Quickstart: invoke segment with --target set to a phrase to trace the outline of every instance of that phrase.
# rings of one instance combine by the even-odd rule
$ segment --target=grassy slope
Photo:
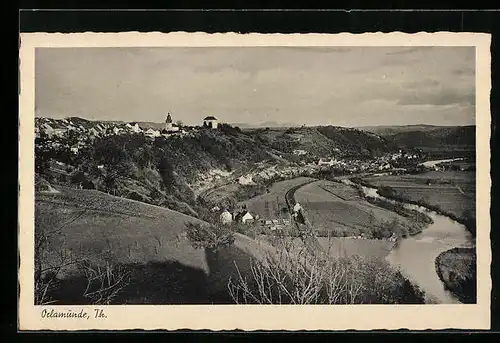
[[[259,129],[251,132],[251,136],[255,137],[263,143],[285,153],[290,153],[295,149],[301,149],[308,152],[308,156],[323,157],[334,156],[338,157],[343,156],[356,156],[369,154],[369,150],[374,149],[387,149],[388,147],[385,140],[360,130],[351,129],[329,126],[322,126],[318,127],[309,127],[295,128],[286,130],[274,129]]]
[[[133,282],[117,300],[118,303],[203,303],[212,301],[229,302],[226,290],[228,277],[235,274],[234,263],[235,259],[244,271],[251,256],[259,256],[261,245],[247,237],[236,235],[234,246],[220,251],[216,259],[202,250],[195,250],[183,235],[186,222],[200,222],[198,219],[163,208],[112,196],[97,191],[81,190],[59,187],[60,193],[56,194],[37,193],[36,198],[37,215],[36,220],[39,224],[49,217],[58,218],[60,225],[79,214],[84,214],[63,228],[63,234],[55,236],[50,253],[54,259],[61,247],[72,250],[80,259],[87,258],[97,263],[102,262],[103,252],[109,250],[113,261],[131,267],[133,271]],[[67,301],[81,301],[73,295],[63,294]],[[77,276],[72,276],[73,288],[77,289],[79,284]]]
[[[390,252],[394,243],[383,240],[369,239],[353,239],[342,237],[326,238],[328,237],[318,237],[317,239],[324,250],[334,257],[350,257],[356,255],[368,258],[385,258]]]

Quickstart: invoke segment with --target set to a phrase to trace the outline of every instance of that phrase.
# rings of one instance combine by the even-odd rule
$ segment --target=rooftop
[[[218,120],[213,116],[208,116],[203,119],[205,120]]]

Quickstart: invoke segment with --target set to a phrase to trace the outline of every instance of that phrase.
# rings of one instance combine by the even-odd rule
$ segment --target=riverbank
[[[381,177],[377,176],[351,179],[352,181],[366,187],[376,189],[378,194],[388,199],[396,201],[420,206],[449,218],[465,226],[468,231],[474,236],[476,232],[475,203],[475,180],[469,172],[429,172],[417,175],[387,175]],[[463,192],[465,188],[468,192]]]
[[[395,192],[380,185],[371,185],[363,180],[356,180],[366,196],[385,199],[388,201],[403,205],[405,208],[417,210],[430,216],[433,221],[427,228],[420,233],[401,239],[388,256],[389,261],[400,268],[409,277],[417,282],[430,296],[428,300],[432,302],[435,300],[439,303],[453,303],[462,302],[467,299],[467,295],[475,292],[470,286],[464,285],[462,279],[467,280],[466,276],[468,272],[464,272],[464,268],[460,268],[460,259],[455,253],[442,255],[452,247],[458,247],[471,243],[471,235],[463,225],[447,216],[428,209],[428,207],[413,203],[394,195]],[[441,276],[438,276],[436,265],[438,263]],[[462,288],[467,289],[464,296]],[[437,263],[439,255],[442,256]],[[453,293],[458,292],[460,296]]]
[[[446,289],[450,291],[454,295],[463,303],[476,303],[476,284],[477,280],[476,273],[476,256],[475,247],[473,248],[453,248],[438,255],[435,261],[435,267],[439,278],[444,284]]]

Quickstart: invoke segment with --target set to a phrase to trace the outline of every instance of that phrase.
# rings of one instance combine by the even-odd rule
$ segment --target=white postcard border
[[[490,329],[491,258],[490,237],[490,100],[491,78],[490,35],[479,33],[454,33],[448,32],[407,34],[399,32],[390,33],[340,34],[256,34],[219,33],[215,34],[178,32],[166,34],[157,32],[98,33],[88,32],[84,33],[21,33],[20,50],[20,78],[21,82],[19,128],[19,248],[20,256],[19,279],[20,288],[18,321],[20,330],[114,330],[137,329],[152,330],[156,329],[175,330],[179,329],[242,330],[334,330],[411,329],[415,330],[436,329]],[[85,310],[93,317],[87,320],[42,318],[42,311],[54,308],[62,309],[62,306],[34,306],[34,137],[34,52],[37,47],[126,47],[257,46],[476,46],[476,92],[477,226],[477,273],[478,277],[477,304],[447,305],[267,305],[126,305],[100,306],[63,306],[64,309]],[[93,318],[94,309],[103,309],[106,316],[99,319]]]

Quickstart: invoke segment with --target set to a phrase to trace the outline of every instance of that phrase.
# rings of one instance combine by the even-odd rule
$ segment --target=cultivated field
[[[227,282],[230,276],[236,276],[235,260],[243,274],[247,271],[249,259],[253,256],[258,257],[262,254],[262,245],[247,237],[236,233],[234,245],[214,253],[193,248],[185,235],[186,222],[201,222],[197,219],[168,209],[108,195],[101,192],[90,190],[80,190],[58,187],[59,194],[36,193],[36,232],[49,232],[60,229],[57,234],[49,235],[49,245],[45,247],[42,256],[44,268],[58,264],[62,251],[77,261],[88,261],[95,265],[104,265],[108,262],[124,267],[132,273],[130,284],[114,299],[115,303],[208,303],[212,302],[231,303],[227,293]],[[82,297],[86,284],[77,268],[65,268],[65,272],[60,275],[60,287],[53,292],[52,297],[57,300],[56,304],[73,304],[84,303],[88,301]]]
[[[396,220],[401,227],[410,227],[414,224],[406,218],[401,216],[396,213],[373,205],[363,199],[354,188],[344,184],[335,182],[321,180],[301,187],[295,194],[295,198],[303,207],[307,217],[312,226],[323,236],[329,235],[336,236],[355,236],[364,235],[370,238],[373,228],[390,223]]]
[[[261,219],[267,220],[278,219],[281,217],[288,218],[288,210],[285,198],[287,191],[294,187],[308,182],[314,179],[306,177],[300,177],[289,180],[287,180],[274,183],[270,188],[268,193],[257,196],[241,203],[246,205],[248,210],[253,214],[258,214]]]
[[[475,218],[475,209],[476,205],[475,194],[475,172],[446,171],[442,172],[438,171],[432,171],[420,174],[396,176],[398,175],[388,175],[377,177],[364,178],[365,181],[376,186],[388,186],[392,188],[401,195],[413,201],[420,201],[427,204],[438,207],[444,212],[449,213],[459,218],[465,217],[471,215]]]

